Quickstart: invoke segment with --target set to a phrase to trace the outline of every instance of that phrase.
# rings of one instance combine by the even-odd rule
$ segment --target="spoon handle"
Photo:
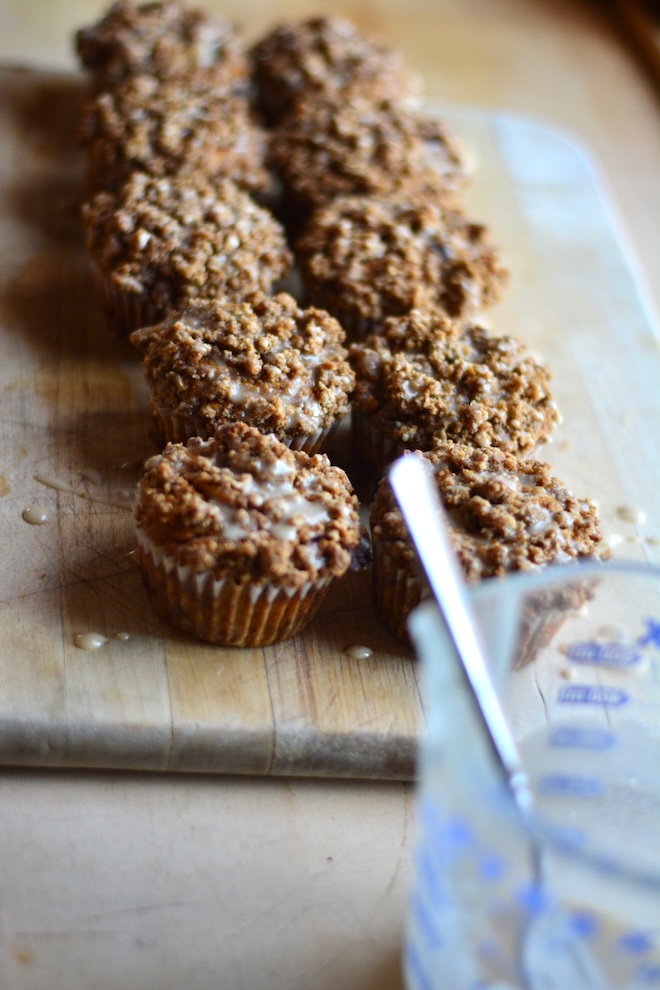
[[[519,753],[490,674],[479,626],[468,596],[467,590],[448,537],[446,515],[438,497],[427,462],[413,452],[402,457],[390,468],[389,480],[409,531],[425,575],[444,618],[450,638],[457,652],[492,748],[517,804],[527,818],[531,809],[531,794],[527,775],[523,769]]]

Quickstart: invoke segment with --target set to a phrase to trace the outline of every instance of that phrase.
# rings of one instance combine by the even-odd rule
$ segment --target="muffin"
[[[492,448],[479,449],[463,444],[447,442],[438,445],[434,451],[422,455],[429,464],[437,489],[448,515],[450,540],[466,580],[470,583],[503,576],[515,571],[535,571],[553,565],[606,557],[594,504],[588,499],[579,499],[552,476],[549,465]],[[430,593],[417,565],[415,553],[404,521],[386,478],[380,482],[371,510],[374,591],[377,610],[384,623],[399,638],[405,641],[407,615]],[[573,588],[564,600],[560,593],[550,591],[551,599],[539,601],[525,613],[519,644],[518,665],[527,662],[555,631],[569,609],[579,607],[590,593],[588,583],[578,595]]]
[[[264,646],[293,636],[312,619],[333,580],[344,574],[361,539],[356,500],[346,475],[324,456],[289,450],[272,435],[265,435],[241,422],[221,427],[212,439],[191,438],[186,445],[169,443],[162,454],[150,459],[139,487],[135,518],[141,563],[155,608],[176,626],[206,641],[227,646]]]
[[[526,453],[548,438],[559,417],[549,389],[549,373],[532,358],[513,336],[496,337],[479,325],[465,325],[446,319],[437,313],[412,310],[407,316],[386,318],[381,332],[350,346],[349,357],[356,374],[356,387],[353,399],[353,439],[359,455],[381,470],[405,449],[429,450],[438,442],[449,440],[481,447],[496,447],[516,453]]]
[[[335,17],[317,17],[306,20],[286,22],[277,27],[254,46],[251,52],[254,82],[259,106],[268,120],[274,122],[290,111],[299,98],[305,95],[334,96],[336,103],[341,103],[343,91],[349,88],[375,98],[380,96],[400,98],[414,95],[419,88],[419,82],[404,68],[399,55],[394,49],[379,44],[363,36],[346,20]]]
[[[177,79],[187,86],[191,84],[203,84],[230,91],[247,91],[249,75],[248,60],[232,25],[220,16],[186,8],[173,0],[136,5],[125,0],[120,0],[95,24],[77,31],[75,40],[77,53],[83,67],[92,72],[96,89],[112,88],[130,75],[147,74],[160,80]]]
[[[265,433],[273,433],[288,446],[316,454],[340,418],[348,412],[348,397],[354,386],[354,377],[343,346],[344,334],[338,322],[324,312],[316,309],[301,310],[291,296],[283,293],[271,298],[263,296],[249,302],[229,299],[210,302],[194,302],[156,326],[139,329],[130,338],[143,357],[145,373],[160,434],[164,440],[181,441],[193,436],[213,436],[224,423],[243,421]]]
[[[408,190],[434,202],[445,202],[459,188],[465,177],[459,152],[439,121],[414,113],[393,100],[373,100],[347,90],[343,103],[337,104],[332,99],[314,96],[301,99],[274,131],[269,150],[269,162],[281,179],[285,192],[283,199],[284,220],[297,230],[311,210],[341,195],[376,196],[388,197]]]
[[[119,331],[125,332],[158,322],[196,298],[211,300],[223,296],[248,297],[257,293],[267,293],[287,272],[292,261],[282,228],[273,217],[228,179],[212,184],[200,176],[159,178],[135,171],[117,192],[100,191],[82,208],[87,248],[95,267],[110,316]]]
[[[440,310],[448,316],[467,320],[498,298],[508,276],[494,248],[490,246],[485,226],[468,221],[459,210],[440,203],[414,199],[384,199],[354,196],[337,198],[313,213],[296,245],[296,252],[308,302],[328,310],[341,322],[349,337],[358,338],[378,329],[386,317],[405,314],[414,308]]]
[[[88,158],[89,183],[92,189],[117,189],[132,171],[139,170],[155,176],[203,174],[206,178],[224,177],[232,179],[238,186],[251,191],[266,189],[270,184],[269,174],[264,166],[265,135],[251,120],[247,101],[229,93],[190,87],[183,89],[179,80],[160,81],[152,76],[140,75],[125,79],[112,90],[100,93],[88,103],[83,116],[82,135]]]

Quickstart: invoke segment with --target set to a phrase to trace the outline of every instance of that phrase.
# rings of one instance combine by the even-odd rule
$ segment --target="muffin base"
[[[395,637],[408,646],[412,645],[407,629],[408,615],[424,600],[430,597],[430,592],[422,578],[411,573],[410,569],[399,567],[392,556],[387,553],[382,541],[374,539],[372,548],[373,558],[373,586],[376,609],[382,622]],[[535,660],[551,642],[571,611],[571,606],[543,609],[542,615],[533,607],[523,607],[517,631],[516,647],[511,663],[512,670],[519,670]]]
[[[110,284],[101,274],[97,272],[95,280],[111,325],[119,337],[126,339],[133,330],[158,323],[165,315],[161,309],[153,305],[146,297],[136,294],[121,291]]]
[[[411,574],[408,569],[399,567],[392,556],[387,552],[381,540],[373,539],[372,544],[373,572],[373,590],[376,609],[382,622],[397,639],[409,646],[412,645],[407,632],[407,620],[411,611],[420,604],[422,600],[430,594],[419,578]]]
[[[152,411],[154,426],[158,440],[163,447],[169,442],[176,443],[186,443],[189,438],[197,436],[207,440],[210,436],[208,429],[200,424],[193,418],[189,420],[182,418],[167,408],[155,405],[152,400]],[[318,430],[311,434],[291,437],[278,437],[285,445],[296,451],[302,451],[311,456],[322,451],[334,432],[338,424],[336,421],[329,426]]]
[[[521,669],[537,658],[540,653],[549,645],[568,616],[568,611],[556,609],[541,616],[536,615],[534,610],[524,610],[520,618],[516,648],[512,663],[512,669],[517,670]]]
[[[312,620],[326,595],[330,579],[307,583],[296,589],[265,583],[258,584],[250,580],[236,581],[231,578],[216,579],[211,570],[196,573],[163,554],[138,530],[140,561],[154,607],[165,618],[178,628],[215,645],[239,647],[262,647],[285,640],[297,634]]]
[[[302,295],[302,306],[315,307],[326,310],[339,322],[346,335],[346,345],[362,341],[371,334],[378,333],[382,326],[384,317],[377,319],[369,317],[362,317],[348,310],[342,309],[340,302],[334,301],[322,293],[316,293],[311,285],[303,284]]]
[[[353,408],[351,419],[352,444],[355,454],[361,459],[368,461],[379,474],[383,473],[389,465],[407,449],[403,444],[386,436],[374,428],[368,415]]]

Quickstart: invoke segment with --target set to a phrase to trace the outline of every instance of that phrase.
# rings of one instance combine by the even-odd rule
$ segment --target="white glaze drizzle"
[[[45,507],[35,504],[24,509],[22,513],[22,517],[25,522],[31,525],[43,525],[49,521],[48,513]]]
[[[100,504],[108,505],[128,511],[131,511],[131,506],[111,499],[106,499],[92,496],[85,492],[75,488],[60,479],[35,473],[33,476],[34,480],[48,488],[58,491],[75,495],[83,499]]]
[[[362,660],[367,659],[373,655],[373,651],[370,647],[359,644],[348,646],[344,651],[345,655],[353,659]]]
[[[107,637],[102,634],[95,632],[88,632],[84,633],[77,633],[74,637],[74,645],[80,649],[85,650],[96,650],[103,646],[107,641]]]
[[[98,470],[90,467],[85,467],[80,470],[79,473],[81,477],[95,485],[101,484],[102,476]]]
[[[643,524],[646,520],[646,514],[643,509],[628,505],[623,505],[616,508],[616,516],[623,521],[633,524]]]

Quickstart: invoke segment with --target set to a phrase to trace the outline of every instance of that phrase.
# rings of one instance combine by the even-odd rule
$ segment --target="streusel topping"
[[[204,88],[182,88],[179,80],[159,80],[152,76],[140,75],[126,79],[113,90],[100,93],[88,104],[83,118],[82,135],[87,151],[91,181],[95,188],[117,188],[132,170],[140,170],[158,176],[199,172],[207,177],[227,177],[248,190],[265,189],[269,183],[269,175],[264,165],[265,135],[251,118],[247,101],[234,95]]]
[[[470,222],[457,210],[432,203],[378,199],[371,197],[339,197],[313,214],[296,246],[301,272],[310,301],[328,310],[339,318],[344,312],[354,319],[368,319],[377,323],[387,316],[404,314],[414,308],[439,308],[450,316],[465,318],[497,299],[508,275],[495,250],[488,242],[485,227]]]
[[[507,572],[535,570],[550,564],[566,563],[577,559],[606,557],[595,506],[589,499],[578,498],[553,476],[549,464],[537,461],[528,461],[498,449],[477,449],[464,444],[445,443],[438,446],[434,452],[423,455],[430,464],[438,491],[449,516],[451,541],[467,581],[502,575]],[[403,567],[414,569],[415,555],[406,526],[387,480],[382,478],[371,510],[373,538],[384,541],[388,553]]]
[[[265,433],[272,432],[283,438],[308,434],[327,427],[348,411],[347,399],[354,386],[354,377],[343,345],[344,333],[337,321],[318,309],[301,310],[291,296],[283,293],[271,298],[263,297],[247,301],[220,300],[216,302],[194,303],[157,326],[136,330],[130,339],[143,355],[145,373],[154,403],[189,421],[192,417],[203,434],[210,435],[223,423],[244,419]]]
[[[375,429],[408,448],[430,449],[436,441],[455,440],[481,447],[496,447],[517,452],[528,452],[549,436],[557,420],[557,411],[549,390],[549,373],[529,356],[522,344],[512,337],[496,337],[480,326],[458,324],[433,313],[413,310],[409,315],[385,320],[381,332],[351,346],[349,354],[357,379],[353,402],[355,409],[367,415]]]
[[[239,582],[244,578],[296,588],[309,581],[339,576],[348,569],[352,551],[359,545],[360,535],[357,501],[347,477],[340,468],[332,466],[326,456],[291,451],[272,436],[265,435],[239,422],[223,427],[212,440],[190,439],[186,445],[169,443],[162,455],[150,458],[138,490],[135,518],[138,529],[166,556],[197,573],[211,569],[217,579],[228,576]]]
[[[397,52],[362,36],[351,23],[338,17],[318,17],[307,20],[282,23],[256,45],[251,52],[258,99],[266,114],[274,119],[289,111],[301,95],[314,93],[338,96],[349,87],[374,96],[390,96],[398,98],[413,94],[419,87],[417,80],[405,69]]]
[[[187,86],[193,81],[227,89],[247,89],[249,70],[246,55],[232,25],[222,17],[186,7],[174,0],[136,5],[125,0],[112,4],[104,17],[95,24],[76,32],[76,48],[82,65],[96,75],[100,88],[111,87],[132,74],[149,74],[161,79],[176,78]]]
[[[393,99],[374,100],[348,90],[342,103],[314,94],[297,102],[294,110],[279,123],[271,142],[270,159],[288,188],[304,206],[319,206],[340,195],[389,195],[409,188],[441,199],[463,182],[464,174],[459,152],[439,121],[412,112]]]
[[[272,216],[228,179],[213,185],[198,176],[187,178],[156,178],[137,172],[132,174],[117,193],[99,192],[82,208],[88,251],[103,275],[117,289],[128,293],[145,294],[165,315],[182,307],[192,298],[214,299],[224,295],[249,296],[257,292],[269,293],[273,283],[285,275],[291,262],[282,228]]]

